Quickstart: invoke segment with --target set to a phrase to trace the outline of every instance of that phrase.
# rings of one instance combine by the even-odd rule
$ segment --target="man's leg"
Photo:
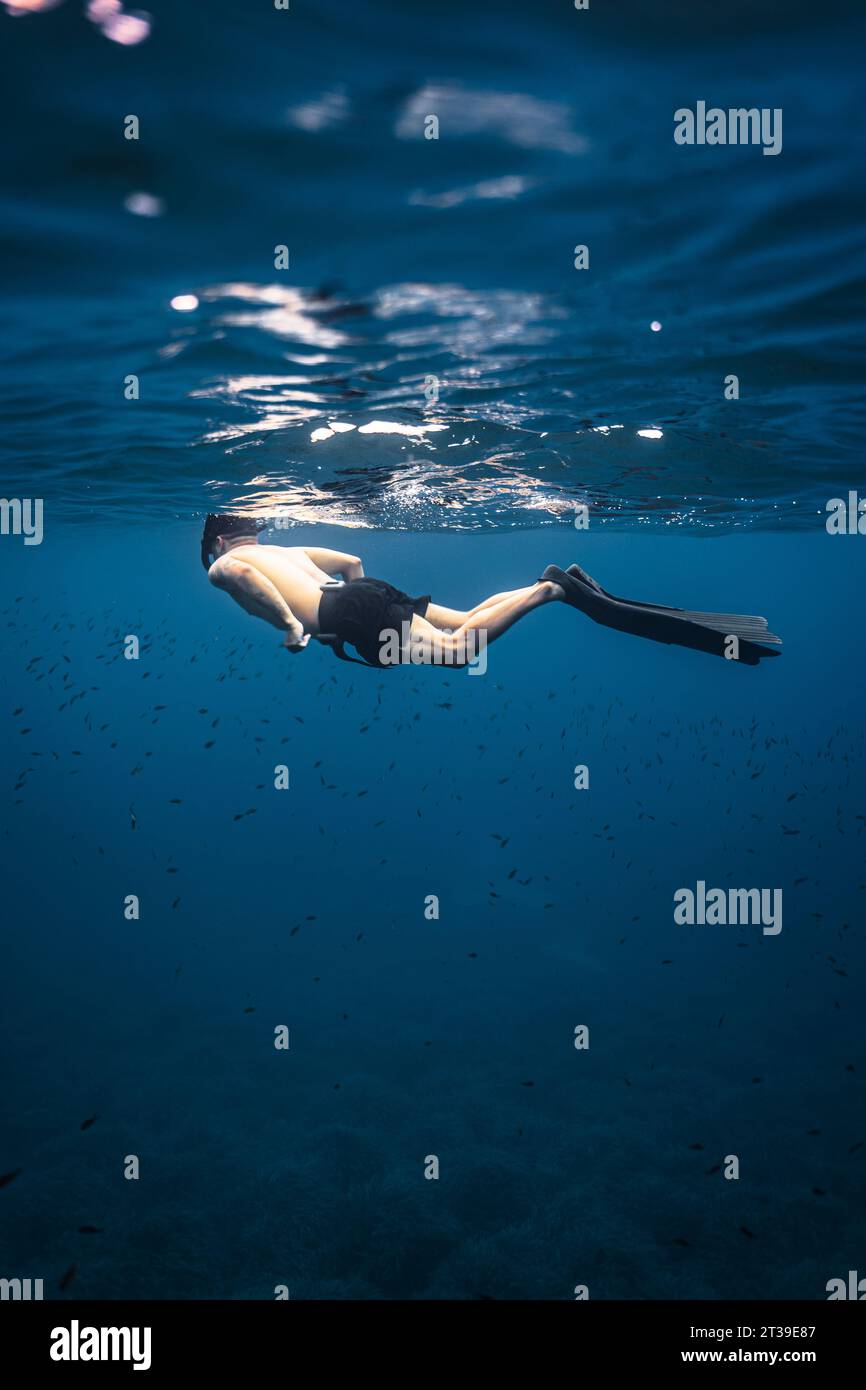
[[[503,597],[498,596],[475,609],[453,632],[443,632],[425,619],[414,616],[411,627],[412,638],[419,640],[412,644],[420,659],[418,664],[444,664],[460,666],[475,658],[482,640],[488,644],[498,638],[525,615],[546,603],[563,599],[562,589],[556,584],[548,581],[540,581],[525,589],[515,591]]]
[[[429,603],[425,617],[436,628],[456,629],[478,612],[501,602],[530,592],[534,585],[519,589],[501,592],[486,598],[469,610],[456,610],[437,604]]]

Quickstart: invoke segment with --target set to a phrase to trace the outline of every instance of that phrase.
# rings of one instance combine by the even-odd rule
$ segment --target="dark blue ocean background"
[[[106,33],[76,0],[27,16],[1,3],[1,496],[44,498],[43,544],[0,535],[2,983],[0,1276],[41,1278],[54,1298],[270,1298],[284,1284],[294,1299],[570,1299],[579,1283],[595,1298],[824,1298],[826,1281],[865,1267],[863,599],[866,539],[826,534],[825,503],[864,486],[864,11],[854,5],[646,3],[419,5],[160,3]],[[316,646],[298,655],[206,583],[197,548],[204,513],[222,508],[285,519],[265,539],[359,552],[369,573],[461,608],[576,559],[613,592],[702,609],[766,613],[785,654],[754,669],[614,633],[557,604],[537,612],[490,650],[488,673],[347,667]],[[696,103],[783,108],[784,151],[675,146],[673,110]],[[697,883],[783,889],[784,930],[673,924],[673,892]],[[140,116],[141,140],[123,140],[126,115]],[[124,920],[125,895],[140,896],[140,921]],[[575,765],[589,765],[590,790],[573,789]],[[574,245],[586,243],[591,269],[573,269]],[[730,1153],[741,1158],[738,1182],[719,1171]],[[440,139],[422,138],[427,114],[439,114]],[[141,638],[140,660],[123,659],[127,635]],[[276,765],[290,767],[290,790],[274,790]],[[290,269],[274,270],[276,245],[289,245]],[[740,400],[723,398],[728,374],[740,376]],[[276,1026],[290,1028],[290,1050],[274,1051]]]

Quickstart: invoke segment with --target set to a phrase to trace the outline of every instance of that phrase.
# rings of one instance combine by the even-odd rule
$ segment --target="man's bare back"
[[[286,633],[286,646],[298,650],[320,631],[318,619],[323,586],[339,575],[346,580],[363,577],[363,568],[358,557],[330,550],[275,546],[256,542],[240,542],[225,549],[209,568],[208,578],[216,587],[226,590],[247,612],[264,619]]]
[[[318,612],[322,585],[333,577],[314,563],[305,550],[265,544],[246,544],[235,547],[226,555],[217,560],[209,573],[209,579],[218,587],[231,587],[225,582],[240,564],[251,566],[273,584],[308,633],[316,633],[318,629]]]

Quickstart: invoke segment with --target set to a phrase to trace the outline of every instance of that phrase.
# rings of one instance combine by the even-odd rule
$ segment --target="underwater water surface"
[[[46,1279],[46,1298],[270,1299],[285,1284],[294,1299],[570,1299],[585,1284],[592,1298],[825,1298],[827,1280],[862,1267],[864,866],[862,537],[827,535],[824,508],[862,481],[864,311],[862,13],[843,5],[727,5],[516,6],[294,4],[287,14],[229,4],[148,3],[149,18],[105,29],[72,1],[27,15],[0,4],[5,122],[0,201],[2,497],[43,500],[42,543],[0,535],[3,1075],[0,1103],[0,1272]],[[370,574],[460,608],[576,560],[612,592],[699,609],[766,614],[785,654],[754,669],[610,631],[557,603],[533,614],[489,649],[487,670],[362,670],[314,646],[296,655],[207,583],[198,554],[203,516],[221,509],[269,518],[266,541],[358,552]],[[672,111],[699,99],[784,109],[784,150],[676,147]],[[782,890],[782,929],[675,923],[674,893],[694,884]],[[591,271],[574,270],[574,246],[586,243]],[[427,112],[439,113],[440,139],[423,138]],[[122,138],[127,114],[140,116],[140,140]]]

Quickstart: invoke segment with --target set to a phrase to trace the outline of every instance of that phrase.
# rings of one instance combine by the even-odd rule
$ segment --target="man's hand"
[[[308,645],[310,638],[310,634],[305,634],[302,625],[296,622],[287,628],[283,646],[293,652],[298,652],[304,649]]]

